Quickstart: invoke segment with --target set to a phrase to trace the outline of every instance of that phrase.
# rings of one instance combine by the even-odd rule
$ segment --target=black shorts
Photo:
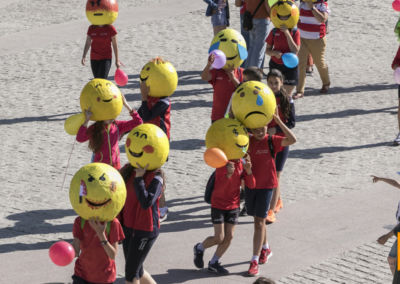
[[[97,284],[95,283],[89,282],[78,276],[74,275],[72,277],[73,281],[72,284]],[[112,283],[108,283],[111,284],[115,282],[110,282]]]
[[[223,210],[215,208],[211,208],[211,220],[213,224],[220,224],[227,223],[235,225],[238,224],[238,223],[240,208],[238,208],[231,210]]]
[[[285,147],[284,146],[283,150],[277,153],[275,161],[276,169],[277,172],[281,172],[282,171],[289,154],[289,146]]]
[[[267,217],[267,214],[269,209],[270,203],[274,189],[250,189],[246,187],[245,192],[245,203],[248,215],[263,218]]]
[[[106,59],[102,60],[91,60],[91,67],[94,78],[100,78],[107,79],[111,66],[111,59]]]
[[[271,60],[270,59],[269,66],[270,70],[273,69],[278,69],[283,74],[284,78],[284,85],[296,86],[298,82],[298,69],[297,65],[295,68],[289,68],[282,64],[278,64]]]
[[[140,279],[144,273],[143,264],[150,250],[158,236],[152,237],[145,237],[139,236],[134,234],[132,229],[123,227],[125,238],[123,241],[123,249],[126,263],[125,264],[125,276],[126,280],[132,282],[134,278]]]

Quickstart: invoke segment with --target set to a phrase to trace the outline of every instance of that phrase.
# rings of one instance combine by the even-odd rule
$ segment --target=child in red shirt
[[[271,135],[267,134],[267,127],[263,127],[250,130],[253,135],[250,138],[248,153],[251,157],[253,174],[256,180],[256,186],[252,188],[246,188],[246,194],[245,194],[247,214],[254,217],[253,255],[248,272],[249,277],[258,275],[258,265],[267,262],[272,253],[268,246],[265,219],[267,216],[268,209],[272,194],[278,183],[275,165],[275,159],[276,153],[282,151],[284,147],[288,146],[296,142],[296,137],[282,121],[277,111],[274,115],[274,120],[281,129],[285,136]]]
[[[400,83],[398,86],[398,96],[399,100],[398,113],[397,115],[399,132],[396,138],[393,143],[396,146],[400,145]],[[396,55],[394,58],[391,66],[393,70],[396,70],[396,68],[400,67],[400,46],[397,51]]]
[[[215,55],[211,54],[208,58],[208,62],[201,75],[202,80],[209,82],[213,87],[214,91],[213,96],[213,102],[211,118],[212,122],[213,122],[224,117],[232,95],[236,88],[243,80],[243,68],[239,68],[235,69],[234,68],[224,69],[211,69],[211,66],[215,59]]]
[[[73,227],[73,237],[74,235],[73,246],[78,257],[75,263],[74,274],[72,277],[73,281],[73,284],[92,283],[113,283],[116,279],[116,272],[115,259],[117,252],[118,243],[122,241],[125,237],[121,226],[117,218],[108,223],[97,220],[84,220],[80,217],[76,217]],[[109,227],[109,232],[107,232],[107,227]]]
[[[208,271],[220,274],[227,274],[230,272],[220,264],[219,260],[228,248],[233,238],[234,228],[238,222],[240,201],[240,191],[241,179],[244,178],[246,185],[252,189],[255,185],[255,180],[251,170],[252,166],[249,155],[245,155],[245,163],[240,160],[230,160],[226,166],[216,169],[214,189],[211,198],[211,216],[214,229],[214,236],[209,236],[201,243],[197,243],[194,247],[194,263],[197,268],[203,268],[204,264],[203,257],[205,249],[217,245],[216,251],[208,265]]]

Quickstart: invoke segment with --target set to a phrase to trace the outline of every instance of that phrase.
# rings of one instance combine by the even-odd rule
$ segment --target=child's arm
[[[75,257],[78,257],[80,253],[80,240],[78,238],[74,238],[72,244],[73,247],[75,251]]]
[[[118,243],[116,242],[112,244],[108,242],[106,235],[106,228],[107,222],[100,222],[98,218],[96,219],[92,219],[88,221],[90,225],[96,233],[100,241],[102,246],[104,249],[106,253],[111,259],[115,260],[116,255],[117,253],[117,245]]]
[[[317,20],[317,21],[321,23],[325,23],[328,19],[328,13],[324,12],[322,12],[315,7],[313,2],[311,1],[313,0],[304,0],[308,6],[310,8],[313,15]]]
[[[85,65],[86,59],[86,55],[88,51],[91,44],[91,37],[87,35],[87,36],[84,48],[83,55],[81,61],[82,65]]]
[[[88,134],[88,124],[92,115],[92,114],[89,106],[89,109],[84,111],[85,115],[85,120],[81,127],[79,129],[77,134],[76,139],[79,143],[86,142],[90,138]]]
[[[273,50],[273,46],[268,44],[267,45],[266,50],[266,54],[272,57],[272,56],[277,58],[281,58],[282,54],[283,53],[277,50]]]
[[[379,177],[372,175],[370,176],[373,177],[373,183],[375,183],[379,181],[382,181],[387,183],[391,185],[400,189],[400,183],[395,180],[386,178]]]
[[[233,65],[231,65],[227,68],[229,69],[224,69],[224,70],[229,78],[231,82],[232,82],[235,87],[236,88],[240,83],[240,82],[235,76],[234,71],[235,69]],[[240,69],[239,72],[241,72]]]
[[[281,25],[280,30],[283,32],[286,37],[289,48],[291,52],[296,54],[299,52],[300,48],[300,46],[296,44],[291,34],[291,33],[285,25]]]
[[[208,61],[207,64],[203,70],[201,74],[202,81],[203,80],[209,82],[212,78],[211,71],[210,73],[212,63],[213,63],[215,59],[215,55],[213,54],[212,54],[208,57]]]
[[[161,99],[150,109],[148,108],[147,101],[148,96],[150,89],[150,88],[146,86],[146,84],[141,82],[140,84],[140,88],[142,95],[142,103],[138,111],[139,114],[144,121],[148,121],[160,116],[164,115],[168,109],[170,105],[168,98]]]
[[[117,37],[116,35],[112,37],[112,45],[115,57],[115,60],[116,68],[120,68],[121,64],[120,60],[119,59],[118,46],[117,41]]]
[[[137,197],[142,208],[146,209],[154,205],[158,199],[162,192],[163,180],[161,174],[156,174],[147,189],[146,188],[145,183],[143,177],[148,167],[147,164],[145,168],[141,168],[137,163],[138,168],[135,169],[136,173],[136,176],[134,180],[134,186]]]
[[[284,134],[285,134],[285,138],[282,140],[281,145],[283,147],[285,147],[293,144],[296,143],[297,140],[293,132],[284,124],[280,118],[277,110],[273,117],[275,121],[281,129]]]
[[[387,241],[387,240],[393,236],[394,236],[394,231],[392,230],[386,234],[383,235],[378,238],[377,242],[382,245],[384,245]]]
[[[246,175],[244,176],[245,184],[248,188],[255,188],[256,184],[256,182],[252,172],[252,165],[249,153],[244,156],[245,163],[243,165]]]
[[[119,132],[120,137],[125,133],[130,131],[131,130],[135,127],[143,123],[143,121],[138,112],[133,109],[132,110],[130,113],[132,119],[128,121],[115,121],[115,122],[117,125]]]
[[[123,105],[126,107],[130,114],[132,112],[133,110],[129,104],[128,103],[124,95],[122,94],[121,93],[122,97]]]

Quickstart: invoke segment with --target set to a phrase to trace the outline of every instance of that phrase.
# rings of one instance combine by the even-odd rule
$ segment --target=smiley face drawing
[[[86,6],[86,15],[88,19],[92,25],[111,25],[115,21],[118,16],[118,4],[116,0],[88,0]]]
[[[230,28],[225,28],[227,29],[222,30],[216,34],[212,41],[209,49],[209,53],[216,49],[223,51],[226,57],[226,63],[223,69],[231,67],[238,68],[248,56],[247,48],[245,40],[241,34],[235,30]]]
[[[108,80],[95,78],[85,85],[85,86],[81,92],[80,99],[80,104],[82,111],[89,109],[93,114],[91,120],[95,121],[99,121],[115,119],[121,112],[123,104],[122,95],[119,89],[115,84]]]
[[[276,28],[280,28],[284,24],[288,29],[292,29],[296,26],[299,19],[299,10],[297,6],[291,1],[279,1],[271,7],[271,20],[273,24]]]
[[[140,73],[140,81],[145,83],[150,89],[150,96],[155,97],[162,97],[171,96],[175,91],[177,87],[178,81],[178,76],[176,70],[173,65],[169,62],[157,57],[145,64]]]
[[[166,162],[169,152],[169,142],[167,137],[163,130],[154,124],[144,123],[132,129],[128,135],[125,145],[125,148],[129,162],[134,167],[138,167],[144,168],[148,165],[147,170],[154,170],[159,168]]]
[[[249,142],[249,137],[245,127],[237,120],[228,118],[223,118],[214,122],[209,128],[206,134],[206,148],[218,148],[222,150],[225,154],[228,160],[241,159],[246,153],[248,148]]]
[[[79,216],[86,220],[97,217],[102,221],[111,221],[117,216],[122,209],[126,199],[126,189],[124,181],[118,170],[109,165],[102,163],[90,163],[79,169],[72,178],[70,186],[69,196],[72,207]]]
[[[276,101],[275,96],[271,89],[266,85],[257,81],[249,81],[240,85],[233,94],[232,101],[232,110],[235,118],[245,125],[246,128],[257,128],[265,126],[272,120],[276,107]]]

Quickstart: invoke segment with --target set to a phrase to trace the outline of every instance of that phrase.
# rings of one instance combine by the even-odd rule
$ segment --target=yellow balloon
[[[276,101],[275,96],[271,89],[266,85],[258,81],[247,81],[239,86],[233,94],[232,103],[232,109],[234,116],[248,128],[257,128],[265,126],[272,120],[276,107]]]
[[[78,134],[79,129],[84,122],[85,120],[85,116],[83,113],[79,113],[71,116],[65,120],[64,124],[64,128],[67,133],[74,136]]]
[[[90,108],[90,110],[93,114],[90,120],[97,121],[101,121],[115,119],[120,113],[122,109],[123,103],[122,99],[122,95],[119,89],[115,84],[108,80],[95,78],[85,85],[85,86],[81,92],[80,103],[82,111],[84,111]]]
[[[234,119],[227,118],[223,118],[216,121],[211,125],[206,134],[206,148],[218,148],[222,150],[225,154],[228,160],[233,160],[242,158],[246,153],[248,148],[249,142],[249,137],[246,129],[238,120]]]
[[[140,73],[140,81],[145,82],[148,87],[150,87],[150,95],[153,97],[162,97],[169,96],[173,94],[177,87],[178,81],[178,76],[176,70],[173,65],[169,62],[157,57],[146,64],[142,69]]]
[[[148,164],[148,170],[154,170],[161,167],[167,160],[169,152],[169,142],[164,130],[153,124],[146,123],[138,126],[131,130],[126,140],[125,147],[128,159],[132,166],[137,168],[139,163],[140,168],[145,168]]]
[[[226,57],[226,65],[222,68],[228,68],[232,66],[237,69],[243,62],[247,57],[248,53],[247,52],[247,48],[245,40],[241,34],[237,31],[231,28],[227,28],[222,30],[215,35],[211,43],[210,47],[209,52],[216,49],[223,51]]]
[[[115,21],[118,16],[118,4],[116,0],[98,0],[94,1],[92,0],[88,0],[86,6],[86,15],[89,21],[94,25],[111,25]]]
[[[102,163],[91,163],[82,167],[75,174],[71,182],[69,194],[70,201],[73,208],[78,215],[85,219],[98,218],[102,221],[111,221],[117,216],[124,206],[126,198],[126,190],[125,183],[118,170],[109,165]]]
[[[286,25],[286,27],[290,29],[294,28],[297,24],[299,19],[299,10],[297,6],[291,1],[278,1],[271,9],[271,20],[273,24],[276,28],[280,28],[282,25]]]

